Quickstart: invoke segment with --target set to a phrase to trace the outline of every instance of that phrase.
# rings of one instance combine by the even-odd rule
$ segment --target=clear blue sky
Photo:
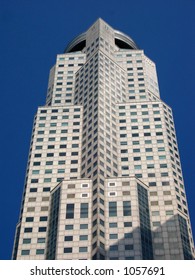
[[[119,0],[100,0],[96,1],[90,0],[75,1],[63,0],[0,0],[0,115],[1,135],[0,156],[1,172],[0,191],[0,259],[10,259],[13,243],[15,228],[18,218],[21,200],[30,139],[33,119],[36,110],[39,105],[44,105],[48,80],[49,70],[54,63],[57,54],[62,53],[67,43],[75,36],[84,31],[99,17],[105,20],[113,27],[131,36],[135,41],[156,64],[158,73],[161,97],[173,110],[189,206],[194,235],[195,233],[195,154],[195,81],[194,75],[195,61],[195,0],[189,0]]]

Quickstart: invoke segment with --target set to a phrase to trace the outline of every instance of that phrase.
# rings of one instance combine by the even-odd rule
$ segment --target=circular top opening
[[[137,45],[136,44],[130,37],[123,33],[117,30],[114,31],[115,39],[115,44],[118,48],[123,49],[138,49]],[[85,48],[86,44],[86,32],[83,33],[73,39],[67,46],[64,52],[67,53],[82,51]]]

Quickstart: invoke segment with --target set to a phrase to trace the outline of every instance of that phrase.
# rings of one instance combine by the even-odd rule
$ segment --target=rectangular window
[[[37,241],[37,243],[45,243],[45,238],[38,238]]]
[[[125,245],[125,250],[133,250],[133,244],[131,245]]]
[[[88,203],[81,203],[80,210],[80,218],[88,218]]]
[[[88,224],[80,224],[80,229],[88,229]]]
[[[73,219],[74,217],[74,204],[67,204],[66,207],[66,219]]]
[[[37,249],[36,251],[36,255],[43,255],[44,253],[44,249]]]
[[[24,238],[23,240],[23,244],[30,244],[31,243],[31,239],[29,238]]]
[[[117,223],[109,223],[109,228],[117,228]]]
[[[38,233],[39,232],[46,232],[47,228],[45,227],[39,227]]]
[[[64,249],[64,253],[72,253],[72,248],[70,247],[65,247]]]
[[[109,237],[109,239],[118,239],[118,234],[110,234]]]
[[[38,179],[31,179],[31,183],[38,183]]]
[[[132,227],[132,222],[124,222],[124,227]]]
[[[24,233],[28,233],[32,232],[32,228],[28,227],[26,228],[24,228]]]
[[[30,250],[22,250],[21,252],[21,256],[22,254],[23,256],[26,255],[30,255]]]
[[[65,225],[65,230],[73,230],[73,225]]]
[[[79,247],[79,252],[82,253],[83,252],[87,252],[87,247]]]
[[[34,221],[34,217],[26,217],[26,222],[33,222]]]
[[[109,217],[113,217],[117,216],[117,202],[109,202]]]
[[[129,201],[123,201],[123,216],[131,216],[131,202]]]
[[[73,241],[73,236],[65,236],[64,239],[64,241]]]
[[[124,234],[124,238],[132,238],[133,237],[133,233],[131,232],[126,233]]]
[[[110,251],[117,251],[118,249],[118,245],[111,245],[110,247]]]

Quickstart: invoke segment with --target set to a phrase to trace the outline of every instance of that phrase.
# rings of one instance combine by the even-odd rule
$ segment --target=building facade
[[[134,42],[130,37],[114,29],[101,19],[98,19],[88,30],[77,37],[67,46],[63,54],[57,55],[56,63],[50,71],[46,104],[38,109],[34,121],[21,210],[16,232],[12,259],[60,259],[164,259],[194,259],[194,247],[184,186],[176,137],[171,108],[160,99],[158,83],[155,65]]]

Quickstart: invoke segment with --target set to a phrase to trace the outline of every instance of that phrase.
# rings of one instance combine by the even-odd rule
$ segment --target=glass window
[[[111,239],[118,239],[118,234],[110,234],[109,237]]]
[[[64,241],[73,241],[73,236],[65,236],[64,239]]]
[[[111,250],[109,251],[117,251],[118,249],[118,245],[111,245],[109,249]]]
[[[40,255],[44,254],[44,249],[37,249],[36,251],[36,255]]]
[[[129,201],[123,201],[123,216],[131,216],[131,202]]]
[[[29,238],[24,238],[23,240],[23,244],[30,244],[31,243],[31,239]]]
[[[124,222],[124,227],[132,227],[132,222]]]
[[[45,238],[38,238],[37,241],[37,243],[45,243]]]
[[[73,230],[73,225],[65,225],[65,230]]]
[[[117,228],[117,223],[109,223],[109,227],[112,228]]]
[[[88,224],[80,224],[80,229],[88,229]]]
[[[81,203],[80,210],[80,218],[88,218],[88,203]]]
[[[133,250],[133,244],[129,245],[125,245],[125,250]]]
[[[24,232],[27,233],[28,233],[32,232],[32,228],[28,227],[29,228],[24,228]]]
[[[80,253],[83,252],[87,252],[87,247],[79,247],[79,251]]]
[[[26,255],[30,255],[30,250],[22,250],[21,253],[22,256]]]
[[[88,235],[80,235],[79,240],[88,240]]]
[[[67,204],[66,207],[66,219],[73,219],[74,217],[74,204]]]
[[[70,247],[65,247],[64,249],[64,253],[72,253],[72,248]]]
[[[109,202],[109,217],[112,217],[117,216],[117,202]]]
[[[39,227],[39,230],[37,231],[42,232],[46,232],[47,228],[45,227]]]

